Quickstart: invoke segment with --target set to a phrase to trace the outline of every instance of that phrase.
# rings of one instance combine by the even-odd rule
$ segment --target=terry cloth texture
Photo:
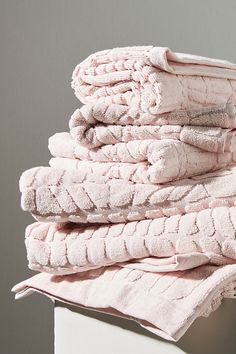
[[[39,220],[48,221],[67,221],[87,223],[115,223],[147,219],[152,219],[160,217],[186,213],[219,206],[234,206],[236,201],[236,167],[234,167],[195,177],[161,185],[135,183],[111,179],[106,181],[104,177],[93,174],[87,179],[86,172],[79,170],[70,170],[56,169],[48,167],[34,168],[25,172],[21,177],[20,186],[22,194],[22,206],[23,210],[30,212]]]
[[[67,158],[72,159],[77,162],[77,170],[81,165],[81,161],[85,161],[88,168],[96,170],[100,174],[106,174],[107,177],[127,180],[140,183],[163,183],[195,176],[229,166],[236,162],[236,151],[220,153],[216,152],[208,152],[177,140],[170,139],[158,140],[136,140],[125,143],[119,143],[112,145],[105,145],[96,149],[89,149],[75,142],[69,133],[58,133],[49,139],[49,149],[52,155],[59,158]],[[63,168],[63,164],[59,167]]]
[[[21,175],[20,184],[22,208],[38,220],[26,228],[25,239],[29,267],[39,274],[14,286],[17,299],[35,291],[65,302],[134,319],[147,329],[167,339],[176,341],[182,336],[196,318],[208,315],[219,306],[223,298],[233,298],[236,294],[236,65],[225,61],[172,52],[169,48],[147,46],[120,48],[95,53],[78,65],[73,72],[72,85],[76,95],[85,105],[75,111],[69,121],[69,131],[56,134],[49,139],[49,149],[52,155],[49,167],[38,167],[27,170]]]
[[[145,47],[119,48],[97,52],[89,57],[75,68],[72,79],[72,86],[77,97],[84,103],[93,102],[100,99],[104,102],[109,104],[113,103],[130,106],[134,110],[154,114],[158,114],[178,110],[231,102],[236,105],[236,65],[229,62],[178,53],[174,54],[169,48],[151,47]]]
[[[223,265],[236,260],[236,207],[217,207],[212,209],[208,209],[183,215],[178,215],[158,218],[153,220],[144,220],[125,223],[106,225],[95,224],[90,226],[73,223],[64,224],[36,222],[28,226],[26,230],[26,237],[27,257],[31,269],[50,272],[56,274],[65,274],[78,272],[110,265],[115,263],[126,262],[121,266],[132,267],[137,267],[152,271],[168,271],[193,268],[204,263]]]
[[[42,273],[24,281],[13,288],[18,299],[33,292],[38,292],[64,302],[95,309],[135,320],[148,330],[157,334],[165,339],[177,341],[186,331],[196,318],[203,316],[207,316],[221,304],[223,298],[235,298],[236,274],[236,265],[217,266],[204,266],[185,271],[162,273],[145,272],[141,270],[122,268],[116,266],[63,276],[58,276]]]

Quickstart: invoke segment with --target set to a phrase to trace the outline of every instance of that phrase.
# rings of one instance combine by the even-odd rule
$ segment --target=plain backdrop
[[[203,1],[183,0],[96,0],[0,0],[0,136],[1,170],[0,176],[1,198],[1,241],[0,272],[1,276],[0,299],[1,310],[0,315],[0,333],[1,353],[8,354],[53,354],[53,306],[50,300],[38,295],[15,301],[10,289],[16,283],[34,274],[27,267],[24,239],[24,229],[27,224],[33,222],[32,217],[20,210],[20,195],[18,189],[18,180],[23,170],[38,165],[47,165],[49,158],[47,143],[48,137],[56,132],[68,130],[68,121],[70,116],[80,103],[76,99],[70,86],[72,71],[76,64],[95,51],[118,46],[137,45],[146,45],[167,46],[178,52],[185,52],[225,59],[236,62],[236,47],[235,43],[236,25],[236,0],[226,1],[208,0]]]

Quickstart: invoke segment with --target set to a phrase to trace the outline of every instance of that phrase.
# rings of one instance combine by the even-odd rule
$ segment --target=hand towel
[[[115,144],[121,142],[127,142],[135,140],[147,140],[151,139],[155,140],[170,139],[178,140],[189,144],[210,152],[222,152],[235,150],[236,146],[236,130],[230,130],[217,127],[209,127],[169,125],[157,126],[144,125],[140,126],[126,125],[127,126],[113,125],[99,125],[87,128],[83,126],[76,127],[71,130],[72,137],[81,145],[91,148],[95,148],[104,145]]]
[[[118,180],[106,180],[103,176],[90,175],[88,180],[85,171],[56,169],[48,167],[34,168],[24,172],[20,180],[20,189],[22,193],[22,209],[29,212],[37,219],[45,221],[67,221],[87,223],[115,223],[148,219],[152,219],[160,217],[186,213],[219,206],[234,206],[236,201],[236,185],[235,181],[236,166],[230,168],[195,177],[167,183],[163,185],[141,184]]]
[[[236,264],[219,267],[206,265],[187,271],[180,271],[171,273],[155,273],[113,266],[76,274],[63,276],[55,276],[45,273],[41,273],[16,285],[13,289],[16,294],[16,298],[21,298],[33,292],[38,292],[50,297],[79,306],[84,306],[135,320],[148,330],[157,334],[166,339],[177,341],[186,331],[196,318],[208,315],[219,306],[223,298],[231,298],[236,296]]]
[[[144,113],[137,107],[114,104],[106,104],[100,100],[89,104],[87,104],[78,109],[73,113],[69,122],[70,129],[82,126],[84,127],[95,126],[99,124],[108,125],[119,125],[123,126],[128,125],[135,125],[139,126],[146,125],[158,126],[165,125],[185,125],[202,126],[228,128],[236,128],[236,118],[235,107],[232,103],[203,107],[194,108],[187,110],[182,110],[159,114]]]
[[[134,163],[104,162],[98,162],[67,158],[51,158],[49,164],[51,167],[67,169],[73,169],[82,170],[88,176],[92,174],[105,177],[105,179],[118,179],[147,184],[154,183],[153,184],[167,182],[186,177],[191,177],[203,173],[213,171],[230,165],[236,162],[236,153],[215,154],[211,153],[204,154],[194,151],[190,154],[184,154],[184,158],[179,165],[178,162],[178,156],[175,149],[171,150],[169,146],[167,150],[168,154],[159,154],[160,158],[160,163],[153,166],[146,162]],[[203,160],[198,158],[203,155]],[[191,156],[192,160],[187,158]]]
[[[80,145],[72,139],[69,133],[57,133],[49,139],[49,150],[53,156],[87,161],[91,161],[90,166],[98,171],[99,174],[103,173],[104,168],[108,171],[111,178],[123,178],[131,181],[145,183],[163,183],[189,177],[195,176],[229,166],[236,162],[236,150],[232,152],[218,153],[208,152],[177,140],[170,139],[158,140],[153,139],[145,140],[136,140],[125,143],[119,143],[112,145],[105,145],[96,149],[89,149]],[[77,166],[79,169],[82,165],[78,162]],[[108,167],[107,163],[109,163],[109,170],[105,167]]]
[[[168,113],[158,116],[154,116],[146,114],[141,117],[130,109],[129,114],[127,108],[120,108],[124,111],[122,115],[117,115],[120,109],[113,105],[106,106],[96,103],[93,105],[87,105],[75,111],[71,118],[69,123],[71,135],[82,145],[93,148],[106,144],[113,144],[119,142],[126,142],[132,140],[141,140],[154,138],[159,139],[169,138],[178,139],[182,141],[204,149],[208,151],[223,152],[226,146],[231,144],[232,135],[236,133],[223,128],[236,128],[235,110],[234,106],[228,104],[220,107],[201,108],[189,111],[181,111]]]
[[[131,106],[143,112],[155,114],[203,106],[215,105],[230,102],[236,105],[236,65],[225,61],[178,53],[174,53],[168,48],[148,46],[150,47],[134,47],[118,48],[95,53],[90,56],[75,68],[72,78],[72,86],[77,97],[85,104],[99,99],[108,104],[112,103]]]
[[[207,209],[197,212],[149,220],[136,221],[125,223],[107,225],[97,224],[89,226],[71,223],[64,224],[56,223],[45,223],[35,222],[26,228],[25,238],[29,268],[39,271],[49,272],[55,274],[67,274],[79,272],[123,262],[123,266],[138,267],[144,270],[167,271],[190,269],[205,263],[220,265],[236,262],[236,207],[218,207],[211,209]]]

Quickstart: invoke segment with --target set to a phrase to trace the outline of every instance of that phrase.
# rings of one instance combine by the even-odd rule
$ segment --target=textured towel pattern
[[[102,268],[96,270],[64,276],[54,276],[44,273],[39,274],[17,285],[12,290],[16,292],[17,299],[34,291],[40,292],[48,296],[67,302],[97,309],[106,312],[134,319],[147,329],[167,339],[176,341],[181,337],[196,318],[200,316],[207,316],[220,305],[222,299],[235,297],[236,291],[236,264],[221,267],[209,266],[203,266],[187,271],[168,273],[158,273],[146,272],[139,270],[116,267]]]
[[[157,114],[143,113],[131,106],[120,105],[116,104],[107,104],[101,101],[85,105],[75,111],[72,116],[69,123],[70,129],[77,127],[84,127],[95,126],[99,124],[108,125],[119,125],[123,126],[130,125],[135,125],[139,126],[146,125],[158,126],[167,125],[183,125],[202,126],[228,128],[236,128],[235,106],[231,103],[206,107],[202,107],[186,110],[175,111],[163,114]]]
[[[69,121],[69,132],[57,133],[49,139],[49,149],[52,155],[49,167],[37,167],[25,171],[20,178],[21,202],[22,208],[32,214],[38,221],[26,227],[25,240],[29,267],[42,273],[19,284],[14,289],[17,298],[36,291],[63,301],[134,319],[147,329],[169,340],[178,340],[197,317],[208,315],[219,306],[223,298],[236,297],[236,73],[236,65],[225,61],[172,52],[169,48],[149,47],[118,48],[95,53],[76,67],[73,73],[72,84],[76,95],[85,105],[75,111]]]
[[[82,109],[75,111],[70,120],[71,133],[73,137],[79,144],[92,148],[103,145],[114,144],[120,142],[127,142],[131,140],[158,139],[177,139],[208,151],[216,152],[233,151],[235,148],[235,131],[231,131],[222,128],[234,127],[235,121],[235,114],[231,105],[221,108],[214,108],[202,110],[174,112],[165,115],[153,118],[150,122],[150,115],[146,115],[149,119],[140,126],[140,120],[135,121],[128,118],[124,126],[124,118],[118,117],[116,122],[115,118],[116,110],[109,106],[104,110],[102,103],[100,107],[82,107]],[[100,108],[102,112],[100,117],[98,113]],[[112,117],[111,123],[107,118]],[[212,126],[211,130],[208,126]]]
[[[48,167],[34,168],[25,172],[21,177],[20,186],[22,194],[22,208],[32,213],[38,220],[51,221],[67,221],[93,223],[114,223],[139,220],[186,213],[216,206],[233,206],[236,201],[236,167],[227,170],[219,171],[202,176],[161,185],[147,185],[117,180],[110,180],[106,181],[100,176],[98,180],[96,175],[90,175],[87,181],[84,171],[56,169]]]
[[[147,220],[109,225],[93,225],[89,227],[75,224],[41,223],[37,222],[27,227],[26,234],[27,257],[31,269],[59,274],[73,273],[136,259],[136,261],[142,259],[139,266],[153,271],[152,267],[159,272],[183,268],[188,269],[204,263],[222,264],[236,260],[236,207],[219,207],[212,209],[205,209],[199,212],[160,218],[153,220]],[[145,260],[146,257],[158,257],[159,259],[154,258]],[[134,262],[130,265],[134,268]]]
[[[236,65],[223,62],[206,60],[194,57],[194,60],[189,56],[187,61],[182,62],[183,56],[179,55],[175,55],[174,60],[179,65],[170,66],[170,62],[173,58],[173,53],[165,48],[145,47],[137,47],[136,49],[132,48],[120,48],[99,52],[92,55],[86,60],[77,66],[73,74],[72,87],[74,88],[76,96],[84,103],[89,103],[100,99],[108,104],[112,103],[132,106],[134,109],[153,114],[169,112],[175,110],[187,109],[202,106],[223,104],[229,101],[236,105]],[[190,65],[186,65],[189,61]]]
[[[119,143],[112,145],[105,145],[97,149],[89,149],[78,144],[71,137],[69,133],[58,133],[49,139],[49,149],[53,156],[96,162],[94,166],[98,161],[102,171],[108,162],[110,168],[106,168],[112,178],[114,177],[142,183],[163,183],[179,179],[198,175],[228,166],[235,162],[236,156],[236,152],[215,153],[207,152],[180,141],[171,139],[157,140],[136,140],[125,143]]]
[[[82,145],[92,148],[104,145],[115,144],[121,142],[128,142],[132,140],[142,140],[155,139],[159,140],[164,139],[176,139],[207,151],[217,152],[234,151],[236,143],[235,132],[220,128],[216,128],[189,126],[183,126],[183,127],[174,125],[160,126],[117,126],[113,125],[103,126],[99,125],[99,126],[94,127],[87,130],[82,127],[74,128],[71,133],[74,138]]]
[[[203,153],[200,151],[195,149],[187,148],[187,154],[184,147],[183,153],[184,159],[180,160],[180,164],[176,151],[174,143],[173,146],[166,146],[166,150],[163,151],[169,154],[163,154],[159,153],[160,158],[159,162],[152,166],[147,162],[133,163],[103,162],[85,161],[69,158],[52,158],[50,161],[50,166],[57,168],[72,169],[82,170],[88,175],[95,174],[99,176],[103,176],[107,179],[118,179],[141,183],[161,183],[201,174],[201,173],[213,171],[230,165],[235,162],[235,153],[216,154],[212,153]]]

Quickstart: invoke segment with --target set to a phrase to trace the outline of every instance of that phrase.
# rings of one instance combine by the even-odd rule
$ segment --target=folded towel
[[[15,286],[16,298],[22,297],[33,291],[70,303],[134,319],[147,329],[167,339],[178,340],[197,317],[205,316],[218,307],[224,297],[236,297],[236,112],[236,65],[225,61],[171,52],[169,48],[149,47],[119,48],[96,53],[77,66],[73,73],[72,84],[76,95],[85,105],[73,114],[69,122],[70,133],[58,133],[49,139],[49,148],[53,156],[50,162],[51,167],[38,167],[26,171],[21,175],[20,184],[22,208],[32,214],[39,221],[27,227],[25,239],[29,268],[43,272]]]
[[[51,221],[65,221],[93,223],[114,223],[147,219],[180,214],[220,206],[234,206],[236,201],[236,186],[235,182],[236,166],[230,168],[195,177],[169,183],[162,185],[132,183],[127,181],[117,180],[107,180],[103,177],[92,174],[87,176],[86,171],[56,169],[48,167],[33,168],[23,173],[20,180],[20,189],[22,193],[22,209],[29,212],[38,220]]]
[[[72,137],[81,145],[91,148],[95,148],[104,145],[115,144],[121,142],[127,142],[135,140],[140,140],[138,141],[153,139],[159,140],[164,139],[172,139],[181,141],[210,152],[217,152],[234,151],[236,147],[236,130],[230,130],[217,127],[209,127],[169,125],[157,126],[144,125],[140,126],[126,125],[127,126],[115,125],[98,125],[89,128],[82,126],[76,127],[71,130]]]
[[[158,140],[153,139],[149,140],[136,140],[125,143],[119,143],[112,145],[105,145],[96,149],[89,149],[78,144],[71,137],[69,133],[57,133],[49,139],[49,150],[53,156],[87,161],[87,168],[95,170],[100,174],[105,172],[107,177],[112,178],[119,178],[135,182],[148,183],[163,183],[189,177],[195,176],[229,166],[236,162],[236,150],[232,152],[218,153],[208,152],[177,140],[170,139]],[[77,161],[77,168],[84,166]],[[59,167],[63,168],[63,165]]]
[[[118,179],[147,184],[152,183],[162,183],[186,177],[191,177],[199,174],[216,170],[223,167],[230,166],[231,164],[236,162],[236,153],[215,154],[213,153],[202,153],[198,151],[188,151],[188,154],[184,154],[184,157],[178,165],[178,156],[176,153],[176,149],[171,149],[171,147],[166,147],[165,154],[159,153],[160,159],[160,163],[153,166],[146,162],[136,163],[103,162],[86,161],[82,161],[78,159],[66,158],[51,158],[49,162],[50,166],[55,168],[72,169],[82,170],[87,176],[95,174],[99,176],[104,176],[106,180],[109,179]]]
[[[236,264],[219,267],[213,266],[203,266],[191,270],[166,273],[155,273],[113,266],[76,274],[63,276],[55,276],[45,273],[41,273],[16,285],[12,290],[16,293],[16,298],[20,298],[35,291],[64,302],[95,309],[135,320],[147,329],[167,339],[176,341],[183,335],[196,318],[208,315],[219,306],[223,298],[231,298],[236,296]]]
[[[69,274],[110,265],[116,263],[125,262],[121,266],[160,272],[188,269],[207,263],[218,265],[236,262],[236,207],[218,207],[197,212],[155,219],[108,225],[99,224],[87,226],[70,223],[65,224],[55,223],[44,223],[36,222],[26,228],[26,239],[27,257],[30,269],[57,274]]]
[[[169,48],[150,47],[134,47],[118,48],[95,53],[90,56],[75,68],[72,78],[72,86],[81,102],[88,103],[99,99],[108,104],[112,103],[132,106],[136,110],[153,114],[163,113],[175,110],[187,109],[202,106],[222,104],[229,101],[236,105],[236,65],[225,61],[172,52]]]
[[[91,104],[87,104],[76,110],[71,117],[69,124],[71,130],[76,127],[89,127],[99,125],[119,125],[123,126],[128,125],[135,125],[139,126],[146,125],[158,126],[165,125],[184,125],[203,126],[227,128],[236,128],[236,117],[235,106],[229,103],[207,107],[200,107],[187,110],[173,111],[168,113],[160,114],[143,113],[137,107],[114,104],[106,104],[100,100]]]
[[[145,115],[138,117],[130,110],[130,116],[125,112],[129,110],[124,106],[120,108],[125,111],[122,116],[117,116],[118,108],[114,105],[105,106],[97,103],[90,105],[84,106],[80,109],[75,111],[70,120],[70,127],[72,136],[82,145],[93,148],[106,144],[113,144],[119,142],[126,142],[131,140],[158,139],[163,139],[167,138],[178,139],[208,151],[219,152],[227,151],[232,144],[231,139],[236,136],[234,132],[222,128],[236,128],[235,107],[229,104],[219,107],[201,108],[189,111],[182,111],[167,113],[159,116]]]

